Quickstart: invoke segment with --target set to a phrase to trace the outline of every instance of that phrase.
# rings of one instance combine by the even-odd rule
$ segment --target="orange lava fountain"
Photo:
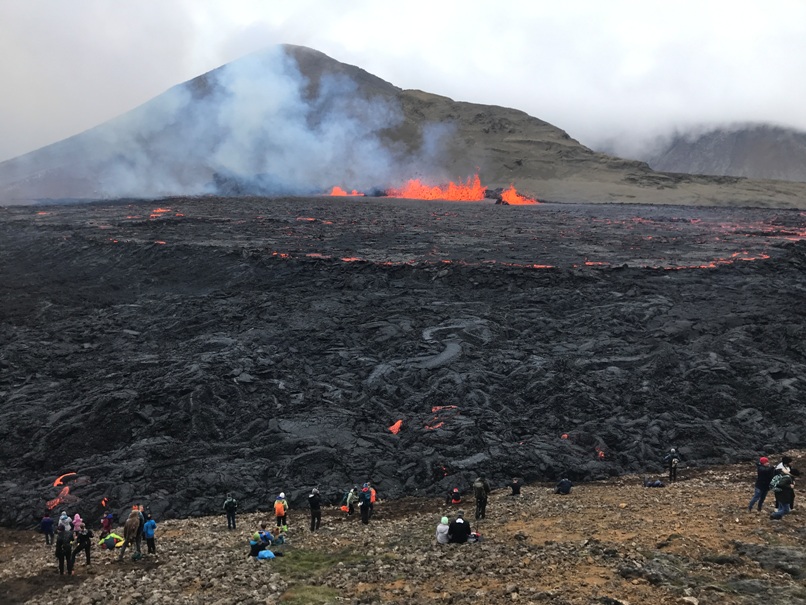
[[[345,190],[338,186],[334,186],[329,194],[331,196],[364,196],[365,194],[357,191],[354,189],[349,193]]]
[[[475,174],[464,183],[460,181],[459,184],[451,182],[443,186],[433,186],[424,184],[418,179],[409,180],[401,189],[391,189],[386,192],[388,197],[415,199],[461,201],[479,201],[484,199],[486,190],[481,184],[479,176]]]
[[[515,189],[514,185],[510,185],[510,188],[502,192],[502,199],[506,204],[513,205],[531,205],[540,203],[536,200],[520,195]]]

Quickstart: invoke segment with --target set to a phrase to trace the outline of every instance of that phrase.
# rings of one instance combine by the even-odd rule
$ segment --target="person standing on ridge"
[[[473,483],[474,496],[476,504],[475,515],[476,520],[482,519],[486,518],[486,509],[488,497],[491,490],[489,485],[485,478],[479,475]]]
[[[237,501],[233,498],[231,493],[227,493],[226,499],[223,504],[223,508],[225,511],[227,519],[228,529],[236,530],[236,521]]]
[[[669,468],[669,479],[670,483],[675,482],[677,475],[677,468],[682,458],[675,448],[671,448],[669,452],[664,456],[663,461]]]
[[[310,508],[311,518],[311,527],[310,525],[311,533],[319,529],[321,522],[321,500],[318,488],[313,488],[310,495],[308,496],[308,500]]]
[[[288,503],[286,501],[284,492],[281,492],[276,499],[274,503],[274,508],[276,519],[276,526],[283,531],[288,531],[287,520]]]
[[[768,457],[761,457],[756,465],[757,471],[757,478],[755,484],[754,494],[748,505],[748,511],[752,512],[754,506],[757,502],[759,512],[761,511],[769,490],[770,482],[776,471],[769,463]]]

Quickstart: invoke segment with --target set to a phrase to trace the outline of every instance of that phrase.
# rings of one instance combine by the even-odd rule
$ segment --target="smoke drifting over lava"
[[[26,156],[14,160],[18,182],[62,172],[61,183],[82,180],[93,181],[93,197],[192,195],[226,192],[266,195],[298,195],[328,191],[335,183],[346,182],[362,190],[397,186],[414,175],[440,178],[447,175],[424,174],[424,166],[434,165],[445,127],[424,125],[416,149],[391,142],[383,135],[404,120],[392,84],[386,94],[365,94],[348,73],[319,73],[314,81],[301,73],[296,53],[314,52],[296,47],[277,46],[229,64],[177,86],[140,107],[101,126],[46,148],[47,167],[26,165]],[[53,193],[53,197],[71,195],[69,186]],[[34,152],[40,165],[43,153]]]

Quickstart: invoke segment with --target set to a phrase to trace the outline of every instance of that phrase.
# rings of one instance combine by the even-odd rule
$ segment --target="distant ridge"
[[[806,182],[806,133],[788,128],[762,124],[747,125],[715,129],[697,134],[680,134],[660,151],[645,159],[653,169],[670,172],[743,177],[754,179],[772,179],[788,181]]]

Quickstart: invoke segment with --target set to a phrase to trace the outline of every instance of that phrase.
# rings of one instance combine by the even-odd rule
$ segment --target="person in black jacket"
[[[223,504],[223,508],[225,511],[227,519],[228,529],[236,529],[236,513],[238,504],[236,499],[233,498],[231,493],[227,493],[226,498]]]
[[[76,557],[79,552],[85,551],[86,561],[86,565],[91,565],[91,544],[93,536],[93,532],[86,528],[85,524],[82,522],[79,528],[75,535],[77,544],[72,553],[73,565],[70,567],[74,567]]]
[[[752,512],[754,506],[757,502],[758,511],[761,511],[769,490],[770,482],[776,471],[769,463],[769,459],[762,456],[757,464],[757,478],[755,484],[754,494],[748,505],[748,511]]]
[[[321,521],[321,500],[318,488],[313,488],[311,493],[308,497],[311,515],[311,527],[310,525],[311,533],[319,529]]]
[[[482,519],[486,518],[486,508],[489,494],[491,490],[486,478],[479,476],[473,483],[474,496],[476,504],[475,515],[476,520]]]
[[[71,542],[73,534],[72,530],[67,529],[61,524],[56,538],[55,555],[58,560],[59,571],[60,575],[64,575],[65,571],[65,562],[68,576],[73,574],[73,559],[72,555]]]
[[[675,482],[677,475],[677,469],[678,465],[681,461],[681,457],[679,453],[675,448],[671,448],[669,452],[664,456],[663,461],[669,468],[669,479],[670,483]]]
[[[448,535],[448,539],[449,543],[466,543],[471,534],[471,528],[469,523],[464,518],[464,511],[458,511],[455,519],[449,524]]]
[[[567,478],[562,478],[557,484],[555,488],[555,493],[563,495],[569,495],[574,484]]]

